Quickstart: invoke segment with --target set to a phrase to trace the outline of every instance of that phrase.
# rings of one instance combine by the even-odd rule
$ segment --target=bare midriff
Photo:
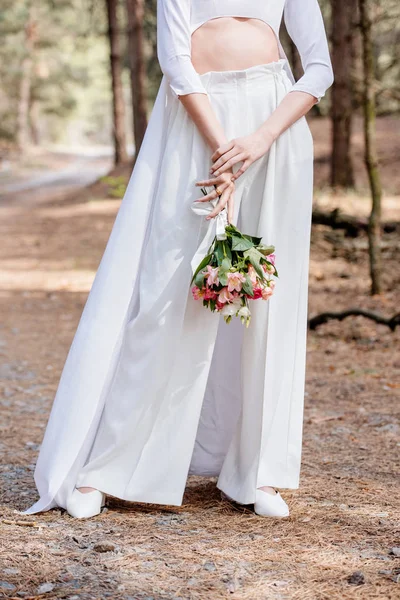
[[[239,70],[248,68],[256,65],[273,62],[279,60],[279,50],[275,33],[267,23],[258,18],[236,17],[216,17],[205,22],[193,32],[191,39],[191,55],[192,63],[196,71],[201,74],[210,71]]]

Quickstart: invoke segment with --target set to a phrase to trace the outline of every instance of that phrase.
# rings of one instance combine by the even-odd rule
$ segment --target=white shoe
[[[289,510],[288,506],[277,490],[275,494],[269,493],[260,489],[256,489],[256,499],[254,505],[254,509],[255,513],[261,516],[278,517],[285,517],[289,516]]]
[[[102,508],[105,504],[105,494],[98,490],[86,493],[81,492],[75,488],[68,500],[66,508],[68,513],[73,517],[78,518],[89,518],[100,514]]]

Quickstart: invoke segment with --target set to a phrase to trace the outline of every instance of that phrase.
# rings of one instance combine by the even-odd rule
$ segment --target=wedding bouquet
[[[203,300],[203,306],[221,314],[228,324],[234,316],[239,317],[244,325],[248,328],[251,318],[251,313],[248,301],[261,299],[267,301],[274,292],[275,282],[271,277],[279,277],[275,264],[274,246],[266,246],[262,244],[262,238],[255,237],[241,233],[234,225],[228,223],[225,227],[225,234],[215,237],[206,255],[195,270],[191,283],[195,283],[191,290],[195,300]]]

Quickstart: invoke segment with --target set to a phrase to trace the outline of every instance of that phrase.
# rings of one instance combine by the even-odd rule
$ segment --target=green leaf
[[[248,275],[245,276],[246,281],[242,283],[242,289],[243,289],[245,293],[249,294],[250,296],[254,296],[253,285]]]
[[[215,246],[214,253],[217,258],[218,265],[220,266],[225,258],[233,259],[232,258],[232,254],[229,245],[226,240],[218,240],[215,242]]]
[[[222,242],[222,244],[223,244],[226,257],[232,260],[232,254],[229,242],[227,240]]]
[[[250,260],[250,261],[257,273],[261,278],[264,278],[265,276],[264,272],[260,264],[260,260],[264,257],[263,256],[256,248],[252,248],[248,250],[243,254]]]
[[[214,251],[214,253],[217,259],[218,265],[219,267],[221,264],[225,257],[223,242],[224,241],[216,241]]]
[[[194,281],[198,273],[202,270],[210,263],[213,256],[213,254],[209,254],[205,256],[198,266],[192,278],[191,283]]]
[[[227,274],[232,265],[231,260],[227,257],[226,256],[223,260],[219,269],[218,275],[220,283],[224,286],[227,285],[228,281]]]
[[[252,256],[258,260],[258,261],[265,260],[264,256],[254,247],[252,247],[244,252],[244,257],[246,258],[250,258],[250,256]]]
[[[223,285],[221,286],[226,286],[228,282],[227,273],[226,271],[220,271],[218,275],[220,283]]]
[[[258,245],[258,251],[262,253],[265,256],[267,256],[275,251],[275,247],[273,245],[267,246],[262,245]]]
[[[258,259],[252,256],[248,258],[250,258],[250,261],[260,278],[264,279],[265,278],[265,274]]]
[[[233,235],[237,234],[239,238],[242,234],[241,233],[234,225],[230,224],[226,226],[226,233]]]
[[[255,246],[259,246],[262,240],[262,238],[260,237],[256,237],[248,235],[243,234],[243,237],[251,241]]]
[[[232,250],[237,252],[241,251],[245,251],[249,249],[254,247],[254,243],[249,240],[245,238],[241,237],[237,237],[236,235],[232,235]]]
[[[219,273],[224,272],[228,272],[232,265],[230,258],[227,257],[223,259],[219,272]]]
[[[199,288],[202,288],[203,286],[206,273],[204,271],[200,271],[196,276],[194,280],[195,285]]]

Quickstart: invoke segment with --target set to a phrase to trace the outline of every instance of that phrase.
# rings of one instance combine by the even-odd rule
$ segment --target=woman
[[[60,506],[79,519],[99,514],[106,493],[130,501],[180,505],[188,473],[218,477],[217,488],[239,503],[253,504],[258,515],[285,517],[290,511],[276,488],[298,488],[300,469],[306,338],[307,286],[312,199],[313,141],[304,116],[332,84],[332,70],[323,22],[317,0],[158,0],[158,57],[164,74],[142,146],[64,368],[36,466],[35,479],[41,498],[26,513],[33,513]],[[217,217],[227,207],[229,219],[246,233],[262,237],[265,244],[275,244],[279,279],[269,302],[254,302],[251,328],[244,330],[238,319],[229,325],[194,301],[190,294],[191,266],[214,234]],[[282,18],[301,56],[305,74],[295,83],[277,35]],[[201,199],[215,206],[205,220],[190,208]],[[201,198],[200,185],[211,191]]]

